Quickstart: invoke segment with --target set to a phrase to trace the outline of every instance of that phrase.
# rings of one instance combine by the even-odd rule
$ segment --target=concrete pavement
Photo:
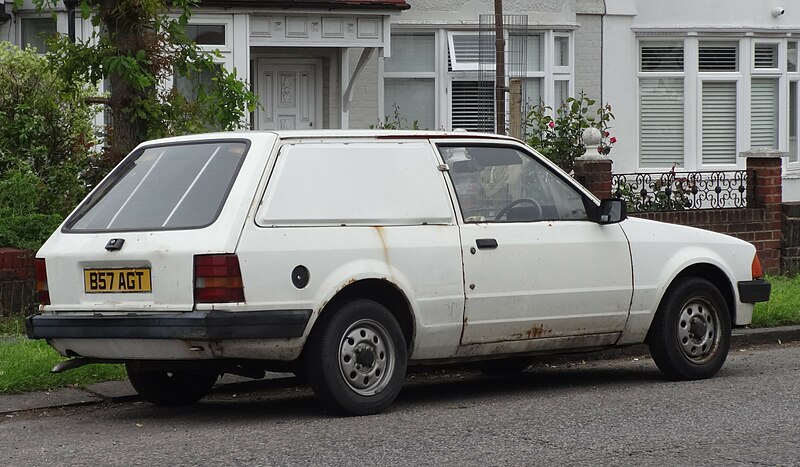
[[[14,413],[31,410],[101,403],[105,401],[121,402],[139,399],[138,395],[127,380],[97,383],[84,388],[63,388],[47,391],[16,394],[0,395],[0,415],[12,418]],[[743,349],[754,345],[773,344],[800,341],[800,326],[786,326],[771,328],[737,329],[732,332],[732,349]],[[294,375],[287,373],[268,373],[263,380],[255,380],[228,375],[220,379],[215,387],[213,392],[232,392],[256,388],[263,389],[294,384]],[[646,345],[636,345],[628,347],[584,354],[562,355],[542,357],[538,362],[553,362],[564,363],[568,362],[620,358],[636,358],[650,354]]]

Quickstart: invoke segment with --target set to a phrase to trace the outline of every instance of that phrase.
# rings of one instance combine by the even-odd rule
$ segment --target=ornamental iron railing
[[[754,191],[755,175],[744,170],[738,171],[676,172],[612,174],[612,193],[615,197],[625,200],[629,212],[657,211],[673,211],[711,209],[740,208],[747,207],[749,194]]]

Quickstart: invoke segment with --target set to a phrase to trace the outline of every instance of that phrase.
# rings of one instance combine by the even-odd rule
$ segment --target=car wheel
[[[181,371],[157,371],[141,370],[128,363],[126,368],[131,384],[143,400],[161,406],[182,406],[194,404],[209,393],[219,376],[217,373],[197,373]]]
[[[653,320],[648,338],[648,342],[652,356],[657,366],[668,378],[676,380],[689,380],[709,378],[719,371],[726,359],[729,350],[731,337],[731,321],[728,307],[722,295],[716,287],[705,279],[692,277],[678,280],[668,291],[662,301]]]
[[[502,359],[485,361],[479,364],[479,368],[482,373],[489,376],[505,376],[517,374],[523,371],[529,367],[531,363],[531,359],[527,357],[512,357]]]
[[[380,412],[393,402],[400,390],[405,377],[407,362],[406,342],[396,318],[382,305],[372,300],[360,299],[344,303],[335,309],[326,311],[312,333],[306,351],[307,376],[312,389],[327,408],[336,412],[352,415],[366,415]]]

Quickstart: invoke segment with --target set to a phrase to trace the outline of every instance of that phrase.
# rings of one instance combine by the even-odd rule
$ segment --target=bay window
[[[741,166],[743,162],[737,155],[744,150],[754,148],[770,148],[790,151],[790,160],[800,168],[800,156],[797,146],[799,101],[798,96],[798,41],[758,37],[720,38],[691,35],[683,38],[648,38],[639,40],[639,164],[641,168],[666,169],[676,166],[690,170],[713,169]]]
[[[466,129],[472,131],[495,132],[495,51],[494,31],[437,29],[433,31],[421,29],[397,30],[391,36],[391,55],[385,58],[383,64],[383,113],[391,121],[395,119],[395,110],[402,123],[410,127],[415,120],[421,129]],[[520,80],[522,91],[522,111],[523,115],[540,101],[554,108],[572,92],[573,68],[572,35],[567,32],[516,30],[507,32],[505,53],[507,86],[514,80]],[[506,112],[511,108],[507,93]],[[547,63],[543,57],[550,57]]]

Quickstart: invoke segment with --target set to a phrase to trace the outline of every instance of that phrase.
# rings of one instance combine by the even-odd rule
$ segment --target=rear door
[[[462,214],[461,230],[466,300],[461,345],[591,335],[606,335],[608,343],[613,342],[627,321],[632,291],[632,276],[630,255],[626,238],[619,225],[600,225],[589,220],[587,214],[591,201],[562,176],[521,149],[509,146],[442,144],[439,150],[448,166]]]
[[[113,171],[70,217],[36,255],[45,258],[52,311],[188,311],[193,309],[193,261],[196,254],[233,252],[258,181],[258,174],[263,173],[265,148],[270,147],[268,137],[254,145],[244,139],[193,140],[145,147],[134,152]]]

